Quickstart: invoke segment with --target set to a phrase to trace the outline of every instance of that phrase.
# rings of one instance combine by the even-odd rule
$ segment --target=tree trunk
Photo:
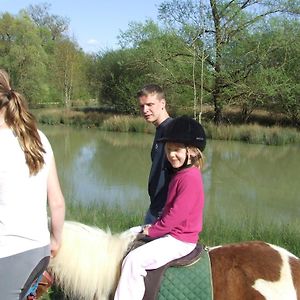
[[[220,93],[216,90],[214,90],[213,93],[214,112],[213,122],[217,125],[221,124],[222,120],[222,109],[220,97]]]
[[[220,124],[222,120],[222,109],[221,92],[223,80],[221,74],[221,59],[222,39],[220,18],[217,6],[216,0],[210,0],[210,4],[211,6],[213,19],[215,30],[215,62],[214,67],[215,75],[214,88],[212,93],[214,106],[214,116],[213,120],[216,125]]]

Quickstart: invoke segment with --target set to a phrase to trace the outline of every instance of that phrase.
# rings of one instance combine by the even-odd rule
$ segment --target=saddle
[[[197,244],[195,248],[192,252],[185,256],[171,261],[164,265],[159,268],[151,270],[147,270],[147,274],[144,279],[145,285],[145,292],[143,300],[155,300],[157,299],[161,284],[165,271],[170,267],[177,267],[188,266],[193,264],[199,260],[204,249],[203,245]],[[139,236],[137,243],[134,248],[138,247],[147,242],[153,240],[144,236]]]

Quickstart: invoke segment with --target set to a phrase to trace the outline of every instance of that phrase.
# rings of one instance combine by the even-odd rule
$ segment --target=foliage
[[[149,71],[140,59],[141,64],[136,64],[136,62],[139,57],[139,51],[122,49],[115,51],[111,51],[104,54],[99,61],[99,69],[101,69],[101,103],[105,104],[109,103],[113,108],[122,113],[135,114],[137,113],[137,108],[136,92],[144,82],[143,80]]]
[[[0,16],[0,65],[4,68],[9,71],[14,88],[22,92],[26,97],[30,103],[35,103],[47,95],[47,90],[45,87],[46,79],[46,54],[41,45],[42,43],[38,31],[26,15],[21,15],[15,18],[6,13]]]
[[[297,4],[299,0],[270,2],[262,0],[254,2],[216,1],[216,0],[200,2],[194,0],[176,1],[164,1],[159,7],[159,17],[164,23],[163,27],[149,19],[144,23],[131,22],[127,30],[120,33],[119,40],[121,49],[104,52],[94,58],[97,66],[93,71],[91,77],[97,78],[100,101],[112,106],[123,114],[136,112],[135,93],[143,84],[152,82],[160,84],[165,89],[170,110],[172,114],[194,111],[194,117],[203,112],[203,105],[214,105],[214,120],[216,124],[226,121],[223,115],[224,108],[232,106],[241,107],[242,120],[247,123],[255,109],[262,108],[284,113],[293,125],[299,125],[299,116],[298,77],[299,47],[292,47],[299,42],[299,25]]]
[[[90,98],[86,73],[86,55],[79,48],[76,42],[68,37],[64,33],[68,27],[68,23],[67,19],[56,15],[49,14],[49,5],[45,4],[40,5],[31,6],[26,10],[21,11],[18,15],[14,16],[8,13],[0,14],[0,66],[8,71],[10,75],[15,89],[23,93],[31,106],[37,106],[47,103],[64,103],[66,107],[71,107],[71,99]]]
[[[263,70],[268,69],[270,65],[262,65],[260,54],[266,59],[270,44],[267,48],[259,48],[260,44],[253,42],[253,35],[263,31],[267,36],[271,37],[268,27],[263,25],[270,24],[272,20],[271,16],[280,16],[284,19],[290,16],[299,15],[299,0],[287,1],[283,0],[271,1],[247,1],[243,2],[214,0],[202,2],[190,0],[182,1],[172,0],[163,2],[159,9],[159,16],[168,26],[177,30],[178,34],[183,37],[188,47],[193,48],[200,47],[197,53],[199,62],[204,59],[205,66],[210,72],[210,76],[205,77],[203,87],[210,94],[209,98],[214,106],[215,112],[214,121],[219,124],[222,120],[222,113],[223,107],[233,101],[237,102],[240,98],[246,98],[247,103],[249,95],[250,108],[258,105],[265,100],[265,96],[248,86],[249,80],[254,88],[261,84],[255,76],[258,69]],[[286,41],[277,45],[282,46],[295,38],[286,31]],[[293,19],[288,18],[290,23]],[[299,23],[296,18],[295,22]]]
[[[188,48],[186,46],[183,39],[176,34],[173,30],[157,30],[152,37],[145,41],[140,42],[138,49],[143,62],[148,64],[149,68],[153,71],[153,75],[147,79],[156,82],[163,86],[169,96],[167,100],[171,110],[176,111],[176,108],[181,107],[193,107],[193,82],[192,78],[193,56],[193,52]],[[145,30],[146,30],[149,25],[145,25]]]
[[[46,3],[39,3],[41,4],[33,5],[29,5],[29,6],[26,10],[27,13],[36,25],[41,28],[44,28],[49,29],[47,30],[51,32],[51,39],[53,40],[57,40],[55,39],[60,38],[63,33],[66,32],[69,26],[69,21],[67,18],[57,15],[50,14],[49,9],[50,11],[51,5],[52,4]]]
[[[66,34],[69,24],[68,18],[50,14],[51,5],[47,3],[32,5],[15,16],[8,13],[0,13],[0,67],[6,69],[11,76],[14,88],[22,92],[32,107],[51,106],[70,108],[76,104],[97,103],[111,111],[134,115],[138,112],[136,93],[145,83],[157,83],[166,90],[168,109],[172,115],[187,114],[200,118],[205,112],[205,107],[213,106],[213,119],[216,124],[235,122],[226,112],[230,109],[241,108],[239,120],[245,123],[251,122],[254,111],[260,108],[276,114],[281,113],[291,126],[300,127],[299,75],[300,47],[299,0],[269,0],[247,1],[212,0],[208,1],[186,0],[166,0],[160,4],[158,11],[159,23],[148,19],[143,23],[131,22],[119,37],[120,49],[102,51],[95,54],[84,53],[75,40]]]

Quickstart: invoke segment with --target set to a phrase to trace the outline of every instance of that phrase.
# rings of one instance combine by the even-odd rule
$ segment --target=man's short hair
[[[154,94],[156,94],[158,99],[160,100],[165,99],[165,95],[163,90],[159,85],[155,84],[146,84],[142,89],[137,92],[137,98]]]

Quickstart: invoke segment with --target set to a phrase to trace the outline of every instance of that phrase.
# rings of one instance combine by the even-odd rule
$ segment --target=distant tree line
[[[99,106],[109,107],[120,113],[137,113],[135,93],[145,83],[157,83],[163,86],[167,92],[168,103],[173,110],[192,112],[196,118],[200,118],[204,107],[211,106],[213,110],[213,121],[218,124],[224,121],[223,114],[225,108],[238,108],[243,121],[246,122],[256,108],[281,113],[294,125],[299,125],[300,113],[300,0],[170,0],[162,3],[158,10],[159,24],[149,19],[143,23],[129,23],[128,29],[120,33],[119,40],[120,48],[116,50],[107,50],[94,54],[85,53],[72,38],[67,35],[69,23],[68,19],[49,13],[50,4],[35,5],[21,11],[15,16],[8,13],[0,13],[0,66],[8,70],[16,86],[25,94],[31,105],[57,103],[69,108],[76,103],[90,99],[97,99]]]

